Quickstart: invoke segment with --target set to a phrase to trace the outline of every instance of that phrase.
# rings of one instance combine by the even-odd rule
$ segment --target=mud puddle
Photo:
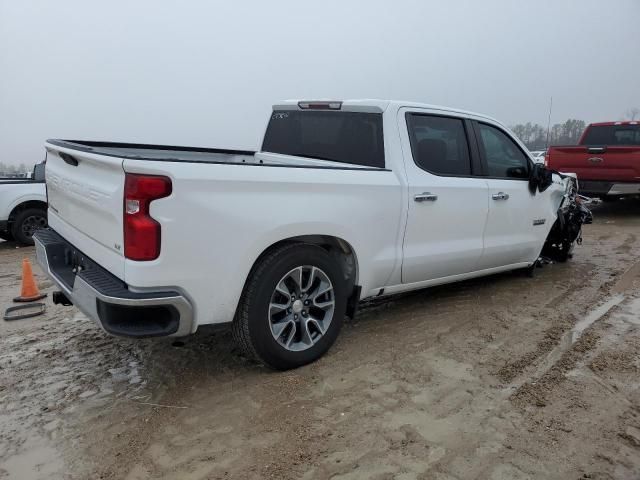
[[[323,479],[335,477],[356,479],[427,478],[471,480],[479,478],[618,479],[640,478],[640,332],[640,301],[637,297],[640,247],[640,202],[601,208],[584,233],[584,242],[571,261],[541,270],[533,279],[516,272],[409,294],[364,307],[354,322],[347,322],[336,344],[322,360],[292,372],[271,372],[239,358],[228,336],[200,332],[173,345],[171,341],[129,341],[108,337],[84,317],[49,304],[46,316],[17,323],[0,324],[0,480],[172,479]],[[0,242],[0,303],[8,304],[19,289],[19,268],[22,257],[33,250],[4,248]],[[521,404],[514,403],[503,387],[511,382],[529,379],[541,376]],[[508,381],[496,373],[504,366],[516,365]]]
[[[64,463],[58,452],[50,445],[48,440],[38,437],[31,437],[24,443],[22,452],[7,459],[2,465],[2,470],[0,470],[0,478],[21,479],[25,480],[43,478],[56,478],[60,476],[63,469]]]

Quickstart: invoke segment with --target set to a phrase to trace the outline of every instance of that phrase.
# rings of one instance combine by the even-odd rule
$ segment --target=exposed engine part
[[[558,210],[557,219],[550,232],[543,247],[542,255],[554,260],[561,262],[566,261],[570,256],[575,241],[579,246],[582,242],[581,229],[583,224],[592,224],[592,213],[585,205],[591,203],[590,199],[577,194],[575,182],[571,182],[570,186],[561,205]]]

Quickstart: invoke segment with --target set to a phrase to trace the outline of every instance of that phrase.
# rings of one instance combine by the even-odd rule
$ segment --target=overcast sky
[[[174,1],[150,0],[97,2],[82,0],[0,0],[0,161],[33,163],[43,158],[42,142],[48,137],[257,149],[271,104],[285,98],[394,98],[452,106],[489,114],[508,124],[530,121],[546,124],[550,95],[554,102],[552,124],[571,117],[591,121],[619,119],[627,108],[640,105],[640,50],[639,46],[640,0],[590,0],[374,1],[370,0],[300,1]]]

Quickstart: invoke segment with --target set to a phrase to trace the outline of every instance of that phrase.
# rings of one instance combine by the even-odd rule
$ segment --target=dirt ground
[[[597,207],[594,224],[585,227],[584,242],[570,262],[540,268],[533,279],[517,272],[426,290],[364,305],[355,321],[348,322],[332,351],[315,364],[285,373],[272,372],[240,357],[226,331],[203,329],[187,339],[132,341],[110,337],[72,308],[53,306],[49,298],[47,315],[31,320],[0,322],[0,479],[328,479],[631,479],[640,477],[640,201],[626,201]],[[21,258],[34,256],[33,248],[20,248],[0,242],[0,306],[7,307],[19,290]],[[35,266],[41,288],[51,293],[52,286]]]

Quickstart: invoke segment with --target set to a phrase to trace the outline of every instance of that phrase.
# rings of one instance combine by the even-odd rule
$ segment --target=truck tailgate
[[[599,147],[577,146],[568,146],[566,147],[550,147],[549,154],[549,167],[559,171],[568,171],[576,173],[579,180],[595,180],[625,182],[640,182],[640,146],[615,146]]]
[[[123,231],[123,199],[125,175],[122,167],[123,159],[116,157],[96,154],[66,148],[47,143],[47,158],[46,177],[49,208],[49,225],[69,242],[86,255],[118,277],[124,280]]]

